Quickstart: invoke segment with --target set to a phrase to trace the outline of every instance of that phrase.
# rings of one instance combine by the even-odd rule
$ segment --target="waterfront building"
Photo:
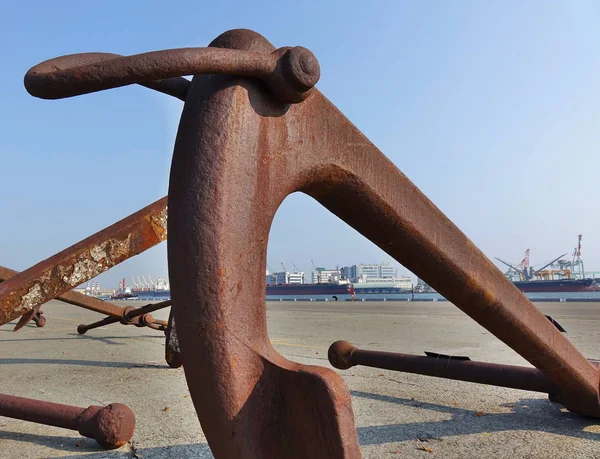
[[[366,282],[370,279],[395,279],[395,275],[396,273],[394,267],[389,264],[379,263],[381,264],[360,264],[348,266],[341,269],[341,274],[343,278],[355,283],[362,282]]]
[[[364,277],[360,278],[355,282],[353,284],[356,290],[364,288],[378,287],[385,288],[399,288],[407,291],[412,289],[412,279],[408,276],[399,276],[401,277],[385,278],[368,278]]]
[[[276,272],[266,275],[266,284],[269,285],[295,284],[305,284],[305,273],[300,271],[292,272],[282,271],[284,272]]]
[[[341,271],[337,268],[333,269],[329,269],[321,267],[314,267],[312,272],[311,281],[312,284],[335,283],[339,282],[341,278]]]

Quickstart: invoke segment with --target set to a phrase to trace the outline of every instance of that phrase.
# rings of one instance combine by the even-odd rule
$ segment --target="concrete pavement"
[[[42,329],[29,326],[14,334],[10,324],[0,328],[0,392],[85,407],[91,404],[125,403],[136,412],[136,432],[131,443],[116,451],[102,451],[95,441],[81,437],[75,432],[0,417],[0,458],[178,458],[212,458],[196,417],[182,370],[169,369],[164,362],[164,335],[153,330],[112,325],[78,336],[75,329],[78,324],[99,320],[100,315],[58,302],[43,306],[49,323]],[[437,457],[460,458],[502,457],[525,458],[600,457],[600,422],[570,413],[540,394],[374,369],[355,367],[342,373],[353,396],[353,405],[362,453],[364,458]],[[329,367],[326,355],[328,345],[339,339],[345,339],[362,348],[420,354],[425,350],[454,355],[467,355],[473,360],[526,365],[523,359],[449,303],[322,303],[279,302],[268,304],[269,333],[276,348],[288,359]],[[590,358],[599,358],[600,306],[592,303],[538,303],[538,307],[555,318],[567,329],[569,338]],[[166,319],[167,311],[154,315]]]

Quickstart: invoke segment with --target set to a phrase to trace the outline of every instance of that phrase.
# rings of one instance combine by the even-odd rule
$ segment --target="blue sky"
[[[0,91],[1,217],[0,264],[21,271],[165,195],[174,139],[183,103],[141,87],[129,87],[58,101],[44,101],[28,96],[21,83],[26,70],[44,59],[77,52],[100,51],[128,54],[177,47],[204,46],[225,30],[242,27],[257,30],[277,46],[301,45],[311,49],[320,61],[322,76],[317,87],[488,255],[519,262],[528,247],[535,266],[573,249],[578,234],[583,234],[585,268],[600,271],[600,216],[598,200],[600,81],[600,5],[593,2],[395,2],[201,2],[105,1],[100,3],[63,1],[2,2],[0,42],[3,64]],[[393,260],[309,198],[298,194],[287,198],[274,220],[267,263],[273,269],[295,265],[308,272],[311,258],[320,266]],[[111,288],[124,275],[166,276],[166,248],[164,244],[100,276],[101,285]]]

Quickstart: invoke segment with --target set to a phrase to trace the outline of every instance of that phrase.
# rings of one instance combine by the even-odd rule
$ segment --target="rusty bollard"
[[[94,439],[103,447],[107,449],[116,449],[126,444],[133,435],[135,427],[135,416],[132,410],[125,405],[117,403],[111,404],[105,407],[95,406],[84,408],[7,395],[0,393],[0,416],[8,417],[77,431],[83,436]]]

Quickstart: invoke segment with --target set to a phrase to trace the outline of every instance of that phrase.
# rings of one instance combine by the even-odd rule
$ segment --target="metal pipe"
[[[150,304],[144,306],[127,312],[125,318],[129,320],[135,317],[150,313],[171,306],[172,303],[171,300],[166,300],[158,303]]]
[[[120,321],[119,317],[110,316],[103,319],[93,323],[87,325],[85,324],[80,324],[77,328],[77,332],[82,335],[86,333],[87,331],[98,328],[103,326],[112,324]]]
[[[337,341],[331,345],[328,351],[328,359],[335,368],[346,369],[356,365],[360,365],[397,371],[484,384],[516,389],[555,394],[558,389],[551,379],[537,369],[533,368],[456,359],[449,357],[429,357],[387,352],[364,350],[357,348],[347,341]]]
[[[131,409],[125,405],[117,403],[109,405],[105,407],[95,406],[84,408],[7,395],[0,393],[0,415],[7,417],[78,431],[83,436],[95,439],[103,448],[112,449],[119,448],[128,442],[131,438],[135,429],[135,416]]]

